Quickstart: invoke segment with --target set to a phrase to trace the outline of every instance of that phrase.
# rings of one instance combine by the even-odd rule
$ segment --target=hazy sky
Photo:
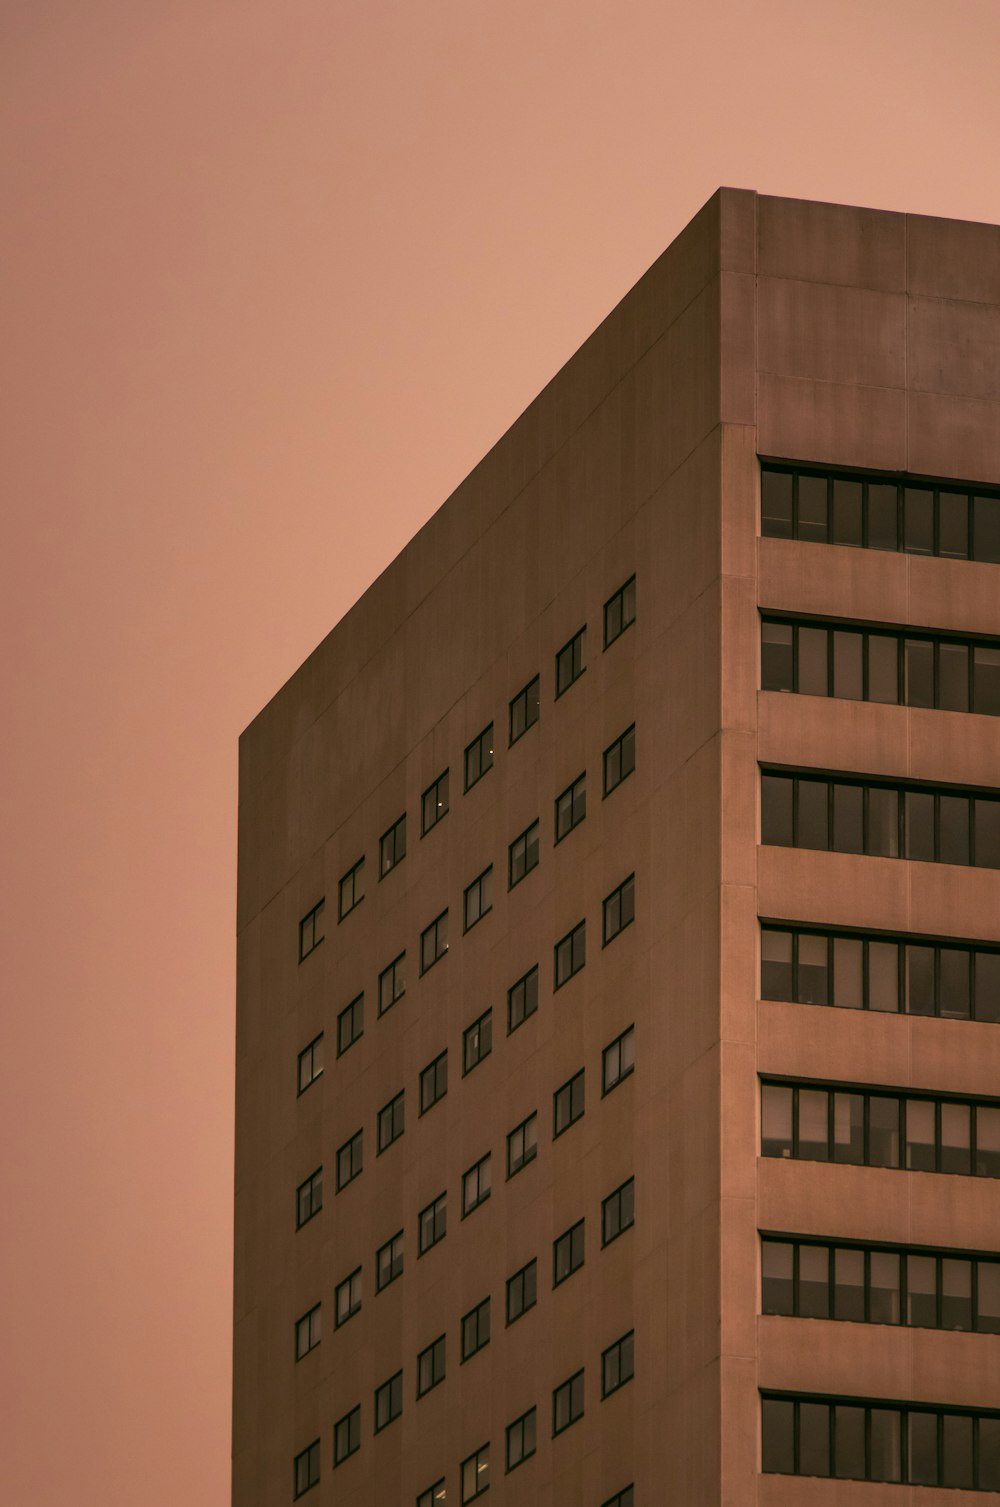
[[[236,754],[242,728],[720,183],[783,194],[1000,222],[1000,6],[984,0],[408,0],[0,0],[3,428],[0,588],[2,689],[0,1153],[0,1502],[39,1507],[223,1507],[228,1502]]]

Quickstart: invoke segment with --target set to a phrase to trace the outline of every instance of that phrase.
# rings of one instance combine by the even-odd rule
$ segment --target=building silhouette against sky
[[[455,1507],[482,1498],[511,1507],[823,1507],[963,1503],[1000,1490],[1000,425],[1000,229],[720,190],[262,712],[241,739],[233,1507],[269,1507],[303,1497],[318,1507]]]

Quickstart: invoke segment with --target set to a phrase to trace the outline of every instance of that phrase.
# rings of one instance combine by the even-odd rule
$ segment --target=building
[[[233,1507],[307,1500],[336,1507],[458,1507],[489,1492],[489,1507],[822,1507],[956,1504],[1000,1492],[1000,555],[1000,228],[720,190],[244,733],[241,741]]]

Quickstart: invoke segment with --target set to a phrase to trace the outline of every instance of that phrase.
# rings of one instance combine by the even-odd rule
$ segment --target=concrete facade
[[[319,1439],[319,1482],[304,1499],[337,1507],[408,1507],[443,1477],[448,1507],[463,1502],[460,1463],[488,1444],[490,1504],[600,1507],[631,1483],[636,1507],[816,1507],[983,1502],[982,1492],[761,1472],[761,1391],[1000,1409],[1000,1336],[762,1314],[760,1231],[976,1252],[1000,1252],[1000,1184],[983,1178],[761,1157],[760,1077],[911,1088],[988,1099],[1000,1095],[1000,1025],[760,1000],[760,920],[1000,944],[1000,870],[760,844],[760,765],[992,788],[1000,784],[1000,717],[760,690],[760,611],[1000,638],[1000,565],[760,536],[760,458],[982,484],[1000,484],[1000,228],[720,190],[250,726],[240,747],[233,1505],[291,1502],[295,1456]],[[634,1176],[635,1225],[602,1249],[601,1200]],[[636,1378],[602,1400],[602,1351],[634,1329]],[[635,923],[602,947],[602,901],[634,873]],[[636,772],[603,797],[603,752],[634,723]],[[584,1218],[585,1264],[553,1288],[553,1240]],[[554,800],[585,770],[586,820],[555,844]],[[604,648],[603,605],[634,574],[636,622]],[[583,1368],[584,1416],[553,1438],[553,1390]],[[602,1094],[602,1052],[634,1025],[635,1072]],[[586,966],[554,989],[554,945],[585,919]],[[504,1284],[536,1257],[537,1304],[507,1327]],[[508,1035],[507,989],[537,963],[538,1011]],[[507,1474],[504,1430],[537,1407],[536,1453]],[[585,1114],[554,1138],[553,1094],[583,1068]],[[508,704],[539,674],[539,722],[508,746]],[[507,1179],[506,1136],[537,1111],[537,1158]],[[508,846],[537,819],[540,863],[508,890]],[[464,794],[463,750],[492,721],[494,767]],[[489,1296],[491,1342],[462,1364],[460,1319]],[[556,699],[556,652],[585,625],[584,673]],[[462,893],[491,864],[493,909],[464,934]],[[489,1152],[492,1195],[462,1218],[462,1174]],[[447,1236],[418,1257],[418,1213],[446,1192]],[[445,1335],[445,1380],[417,1399],[417,1354]],[[420,1071],[447,1050],[448,1094],[419,1115]],[[492,1051],[463,1075],[463,1032],[491,1009]],[[406,811],[407,856],[379,880],[379,837]],[[448,955],[420,974],[420,933],[447,908]],[[403,1275],[375,1293],[375,1251],[402,1229]],[[375,1433],[374,1391],[402,1369],[402,1415]],[[405,1132],[376,1155],[377,1112],[405,1090]],[[448,768],[448,814],[421,837],[421,795]],[[405,950],[406,994],[380,1017],[378,974]],[[322,1166],[323,1209],[297,1230],[295,1189]],[[334,1424],[360,1403],[360,1448],[334,1467]],[[363,992],[364,1035],[337,1057],[337,1015]],[[335,1329],[334,1288],[361,1267],[361,1311]],[[337,1149],[363,1129],[363,1172],[336,1192]],[[323,1075],[297,1095],[297,1054],[323,1032]],[[364,856],[363,899],[338,923],[338,881]],[[321,1303],[321,1342],[296,1362],[295,1321]],[[299,961],[299,922],[324,898],[322,944]]]

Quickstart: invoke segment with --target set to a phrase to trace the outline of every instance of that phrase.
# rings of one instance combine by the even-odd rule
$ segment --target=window
[[[419,1112],[422,1116],[447,1093],[447,1063],[448,1055],[446,1050],[433,1060],[420,1074],[420,1103]]]
[[[581,1219],[553,1242],[553,1287],[558,1286],[583,1265],[585,1256],[585,1221]]]
[[[406,812],[380,837],[379,852],[379,874],[380,880],[402,861],[406,853]]]
[[[401,1369],[376,1389],[374,1397],[375,1431],[377,1433],[399,1417],[402,1411],[402,1390],[403,1374]]]
[[[354,1135],[337,1150],[337,1162],[336,1183],[338,1192],[348,1185],[363,1170],[363,1130],[359,1129]]]
[[[448,911],[446,909],[422,932],[420,942],[421,974],[425,973],[438,961],[447,954],[448,946]]]
[[[378,981],[378,1015],[383,1015],[405,994],[405,951],[397,957],[380,973]]]
[[[556,655],[556,700],[584,673],[585,666],[583,661],[585,629],[583,626]]]
[[[304,960],[320,943],[324,939],[323,920],[323,912],[325,900],[321,899],[316,906],[301,919],[299,925],[299,961]]]
[[[634,1224],[634,1177],[631,1177],[605,1198],[602,1202],[602,1245],[609,1244]]]
[[[506,1468],[508,1473],[533,1455],[536,1449],[536,1410],[534,1407],[506,1427]]]
[[[489,1152],[462,1175],[463,1219],[490,1197],[490,1165],[491,1157]]]
[[[296,1229],[300,1228],[322,1210],[322,1167],[320,1167],[296,1189]]]
[[[360,902],[364,898],[363,879],[364,857],[361,857],[339,881],[339,920],[343,920]]]
[[[357,1405],[334,1425],[334,1467],[338,1466],[351,1455],[360,1449],[361,1408]]]
[[[537,1156],[537,1113],[532,1113],[507,1135],[507,1174],[510,1178]]]
[[[514,1322],[535,1305],[537,1294],[537,1259],[533,1259],[507,1279],[506,1287],[506,1321],[508,1325]]]
[[[449,808],[449,770],[447,769],[424,791],[421,802],[422,835],[426,835],[447,813]]]
[[[604,781],[604,796],[608,796],[625,779],[635,771],[635,724],[631,724],[605,751],[603,757]]]
[[[630,1026],[604,1049],[602,1055],[602,1072],[603,1094],[609,1093],[634,1071],[634,1026]]]
[[[584,820],[586,812],[585,772],[555,799],[555,840],[557,844],[572,830]]]
[[[464,890],[464,928],[466,932],[492,909],[492,864]]]
[[[603,901],[603,941],[606,946],[624,929],[633,922],[635,913],[634,889],[635,885],[635,877],[632,873]]]
[[[446,1492],[445,1477],[441,1479],[421,1493],[417,1499],[416,1507],[442,1507],[446,1500]]]
[[[762,535],[953,558],[1000,561],[1000,497],[991,492],[950,481],[919,484],[902,483],[883,474],[851,475],[768,465],[761,472],[761,529]]]
[[[557,943],[554,950],[555,978],[554,988],[558,989],[585,966],[585,920],[577,924],[572,931]]]
[[[321,1342],[321,1304],[317,1304],[295,1322],[295,1362],[300,1360]]]
[[[606,1500],[601,1507],[634,1507],[633,1485],[630,1484],[612,1497]]]
[[[509,887],[513,889],[539,862],[539,824],[536,820],[518,837],[509,845]]]
[[[465,787],[466,793],[492,768],[494,760],[493,733],[492,721],[465,749]]]
[[[322,1032],[298,1054],[297,1078],[298,1084],[298,1094],[302,1094],[323,1072],[323,1034]]]
[[[486,1057],[490,1054],[492,1047],[492,1028],[491,1024],[492,1010],[487,1010],[463,1032],[463,1075],[467,1074]]]
[[[1000,950],[938,943],[929,937],[850,934],[766,925],[761,930],[761,998],[847,1008],[981,1021],[1000,1022]]]
[[[446,1193],[442,1193],[418,1215],[418,1256],[423,1254],[442,1239],[446,1233]]]
[[[538,968],[536,964],[508,990],[508,1035],[538,1010]]]
[[[463,1362],[471,1357],[490,1342],[491,1301],[488,1296],[474,1308],[464,1315],[461,1321],[461,1357]]]
[[[445,1379],[445,1335],[442,1334],[417,1356],[417,1395],[418,1399]]]
[[[463,1506],[489,1490],[490,1479],[489,1458],[489,1444],[484,1444],[475,1453],[464,1460],[460,1466],[461,1482],[461,1502]]]
[[[403,1274],[403,1230],[376,1251],[376,1292],[379,1292]]]
[[[540,678],[536,675],[511,701],[509,707],[509,741],[512,745],[532,726],[538,722],[540,710]]]
[[[845,1397],[836,1398],[775,1396],[764,1393],[761,1398],[763,1472],[997,1491],[1000,1486],[1000,1412],[892,1404]]]
[[[339,1327],[361,1309],[361,1292],[362,1270],[359,1266],[335,1288],[335,1327]]]
[[[353,1000],[339,1013],[337,1027],[338,1057],[342,1055],[364,1034],[364,997],[363,992]]]
[[[558,1435],[582,1417],[584,1412],[584,1372],[582,1368],[553,1391],[553,1436]]]
[[[405,1091],[401,1091],[378,1112],[377,1121],[377,1151],[379,1155],[404,1133],[404,1107]]]
[[[294,1459],[293,1469],[294,1497],[298,1498],[320,1482],[320,1440],[317,1439]]]
[[[634,1331],[630,1331],[602,1352],[602,1399],[607,1397],[633,1378],[634,1374]]]
[[[761,1156],[768,1156],[996,1178],[1000,1177],[1000,1102],[985,1102],[882,1091],[877,1092],[850,1085],[801,1086],[765,1080],[761,1092]]]
[[[553,1097],[553,1134],[554,1138],[559,1136],[584,1114],[584,1069],[582,1069],[556,1091]]]
[[[629,627],[635,622],[636,612],[636,579],[634,575],[604,604],[604,645],[606,649]]]

